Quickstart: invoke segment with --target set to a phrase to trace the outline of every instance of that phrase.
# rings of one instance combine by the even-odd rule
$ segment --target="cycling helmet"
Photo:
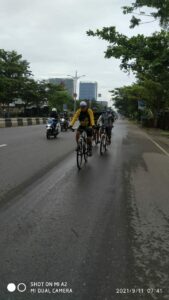
[[[57,109],[56,108],[52,108],[53,113],[54,112],[57,112]]]
[[[81,101],[80,103],[80,107],[87,107],[87,103],[85,101]]]

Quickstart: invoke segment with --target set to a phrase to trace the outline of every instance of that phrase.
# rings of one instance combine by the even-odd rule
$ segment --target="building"
[[[50,78],[49,80],[49,84],[50,83],[58,85],[63,84],[70,95],[73,96],[74,92],[74,84],[73,79],[69,78]]]
[[[97,101],[97,94],[98,86],[97,82],[80,82],[79,95],[79,99],[84,100]]]

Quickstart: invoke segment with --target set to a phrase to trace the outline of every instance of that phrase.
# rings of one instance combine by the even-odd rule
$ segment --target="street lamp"
[[[76,105],[77,91],[77,83],[78,79],[82,78],[80,77],[85,77],[85,75],[78,76],[77,70],[75,73],[75,76],[70,75],[66,75],[72,78],[73,79],[74,87],[74,95],[73,93],[74,101],[74,113],[76,110]]]

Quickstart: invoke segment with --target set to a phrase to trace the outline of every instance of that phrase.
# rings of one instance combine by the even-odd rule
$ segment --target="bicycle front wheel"
[[[88,158],[88,150],[87,145],[85,142],[83,145],[83,154],[85,162],[87,162]]]
[[[79,170],[82,168],[83,160],[83,147],[82,142],[79,142],[77,150],[77,166]]]
[[[106,140],[105,135],[103,135],[101,136],[100,145],[100,155],[103,155],[106,150],[105,143],[106,145]]]

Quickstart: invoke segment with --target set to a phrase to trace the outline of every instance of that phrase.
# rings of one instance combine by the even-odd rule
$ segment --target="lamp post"
[[[77,84],[78,80],[82,77],[85,77],[85,75],[78,76],[77,70],[75,73],[75,76],[70,75],[66,75],[72,78],[73,79],[74,87],[74,92],[73,96],[74,100],[74,113],[76,110],[76,106],[77,92]]]

